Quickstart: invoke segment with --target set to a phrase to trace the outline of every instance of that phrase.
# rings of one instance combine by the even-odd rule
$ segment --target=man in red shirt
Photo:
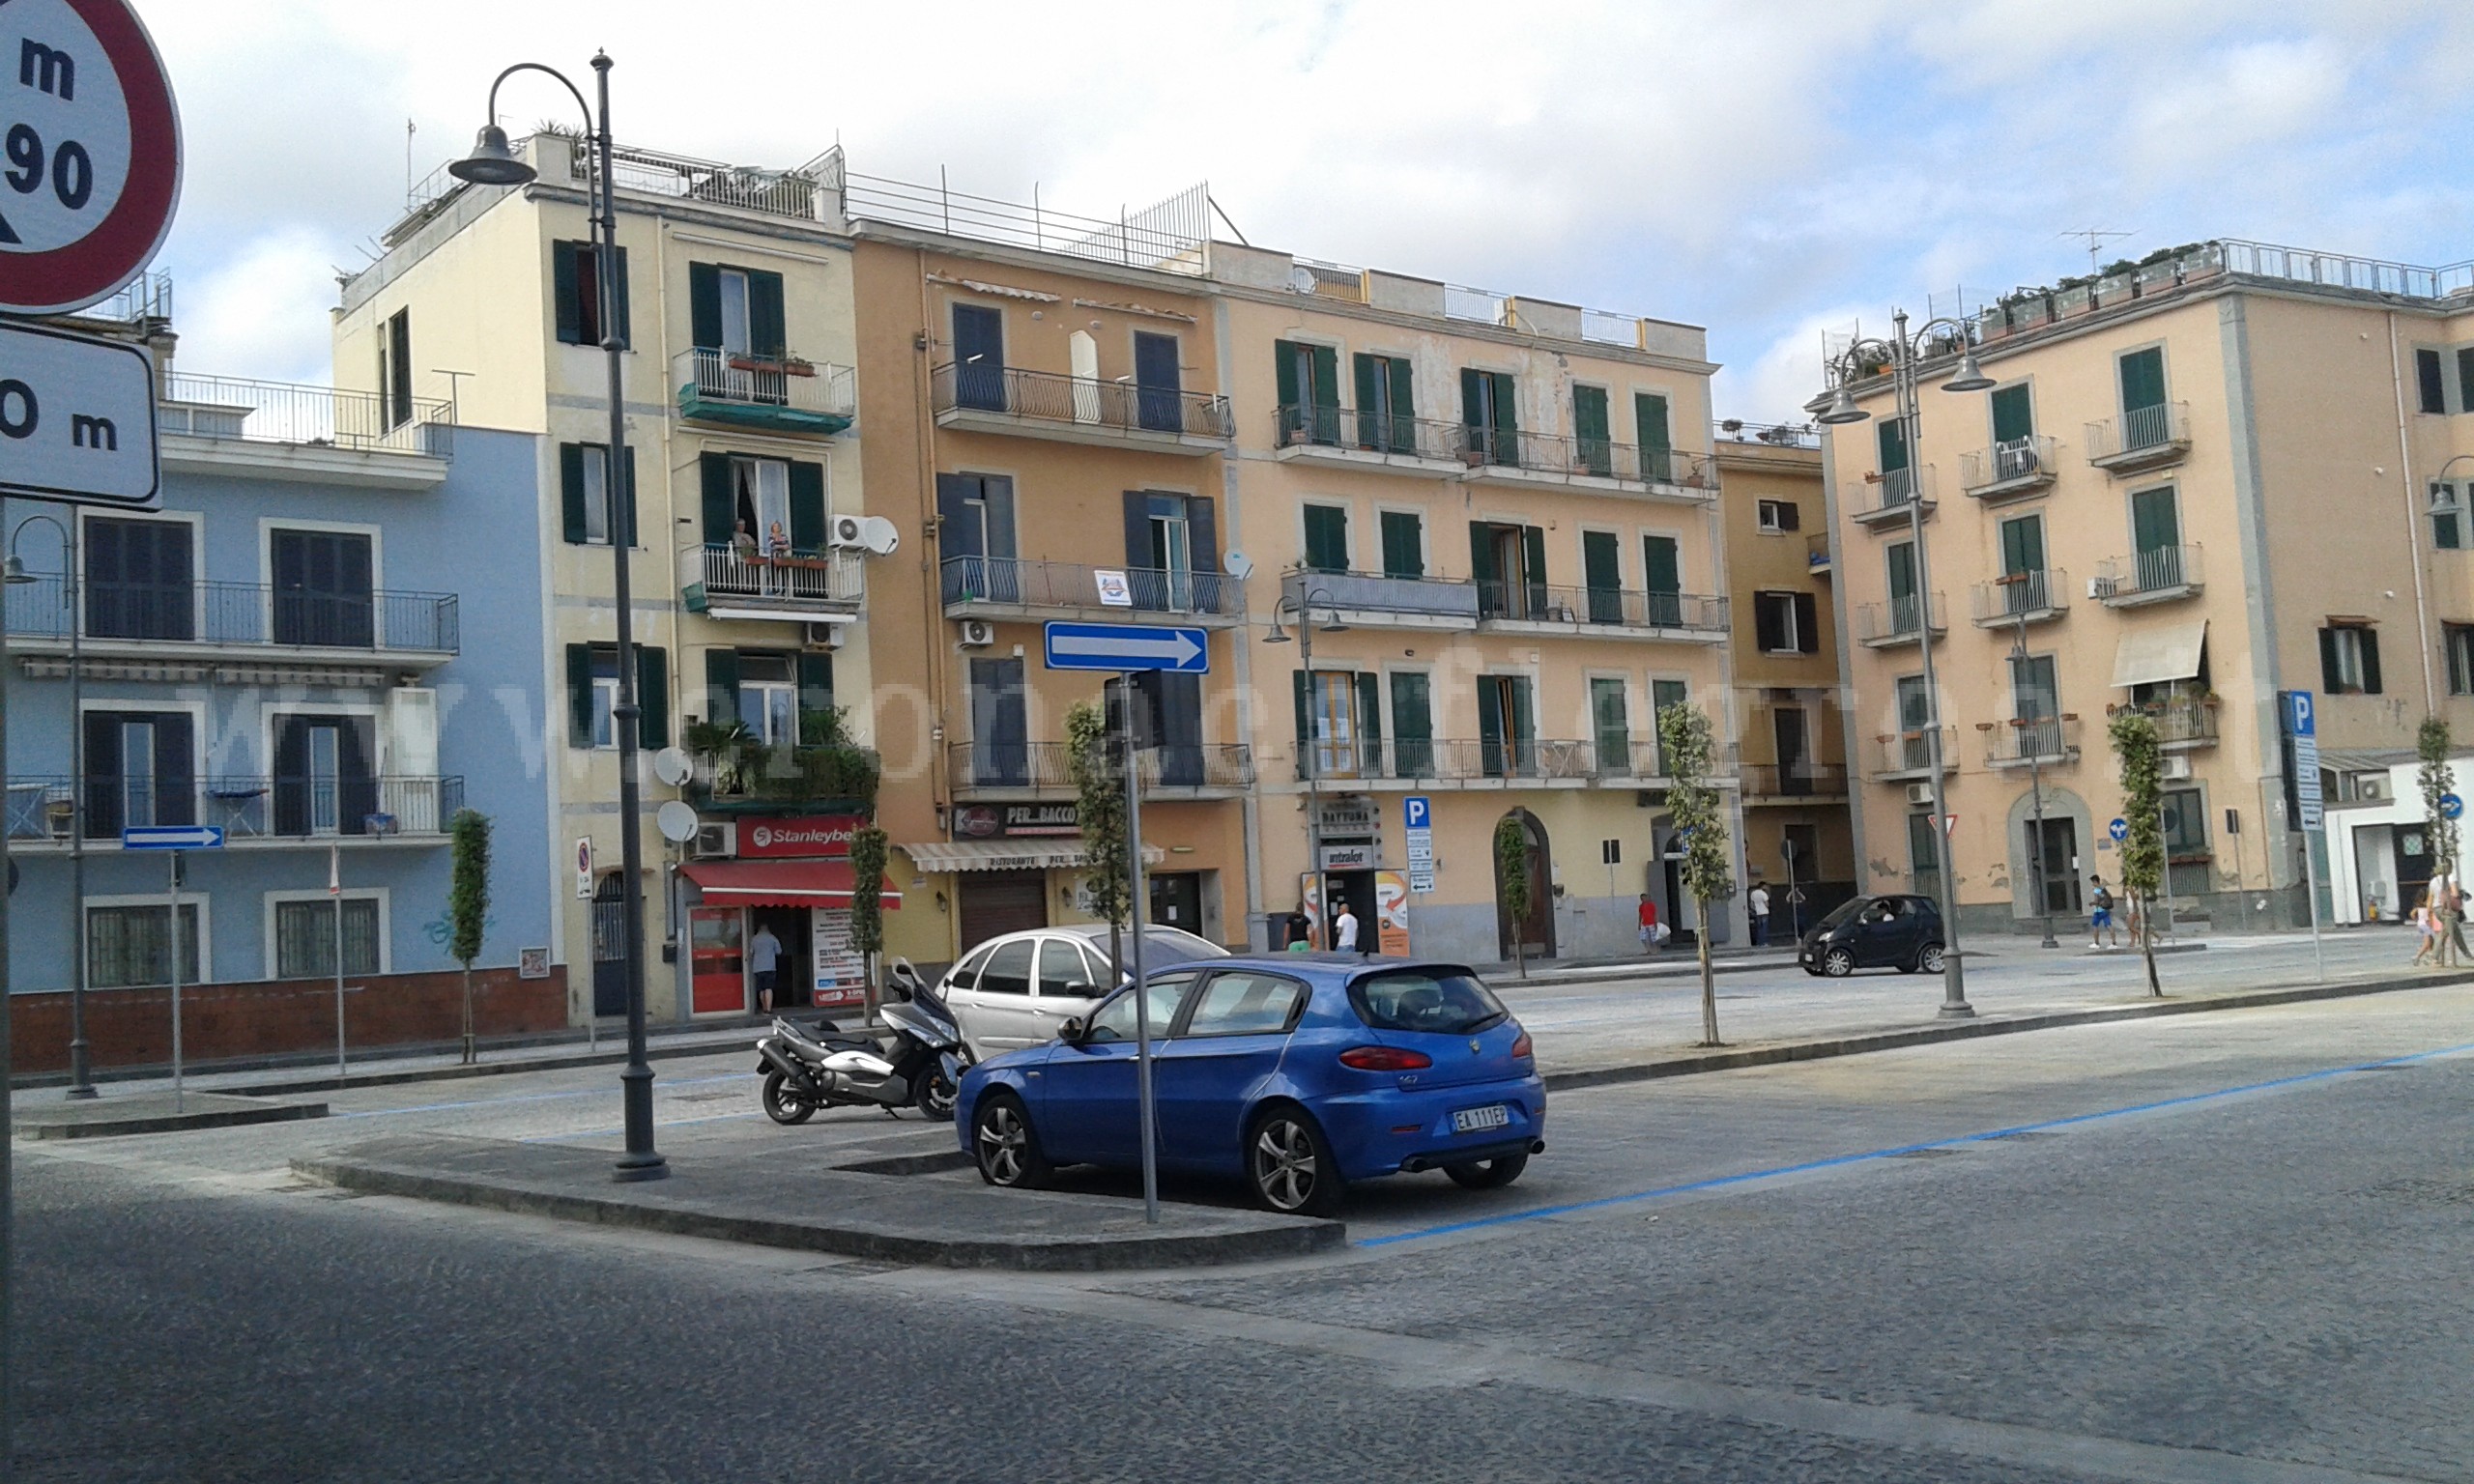
[[[1645,892],[1640,896],[1639,916],[1639,937],[1644,953],[1651,951],[1656,947],[1659,936],[1659,924],[1656,906],[1650,894]]]

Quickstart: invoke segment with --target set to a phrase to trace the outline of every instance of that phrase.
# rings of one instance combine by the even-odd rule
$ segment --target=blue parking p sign
[[[1406,828],[1414,830],[1431,828],[1430,800],[1427,796],[1407,796],[1403,802],[1403,823]]]

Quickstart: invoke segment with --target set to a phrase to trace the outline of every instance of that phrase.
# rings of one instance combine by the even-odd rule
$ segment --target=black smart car
[[[1842,978],[1858,968],[1887,967],[1908,973],[1939,973],[1943,967],[1944,935],[1938,906],[1930,898],[1907,893],[1855,899],[1839,906],[1809,930],[1799,945],[1798,962],[1808,974]]]

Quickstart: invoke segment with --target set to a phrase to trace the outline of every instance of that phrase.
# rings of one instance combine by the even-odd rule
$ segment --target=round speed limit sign
[[[0,0],[0,312],[45,313],[77,309],[108,298],[133,279],[158,249],[173,218],[181,174],[178,121],[169,83],[152,42],[127,0]]]

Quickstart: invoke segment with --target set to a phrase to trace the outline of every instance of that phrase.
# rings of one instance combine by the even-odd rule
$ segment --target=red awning
[[[681,866],[682,874],[701,888],[705,904],[719,906],[801,906],[849,907],[853,898],[853,870],[846,860],[771,861],[698,861]],[[884,908],[900,908],[902,894],[888,883],[880,889],[880,902]]]

